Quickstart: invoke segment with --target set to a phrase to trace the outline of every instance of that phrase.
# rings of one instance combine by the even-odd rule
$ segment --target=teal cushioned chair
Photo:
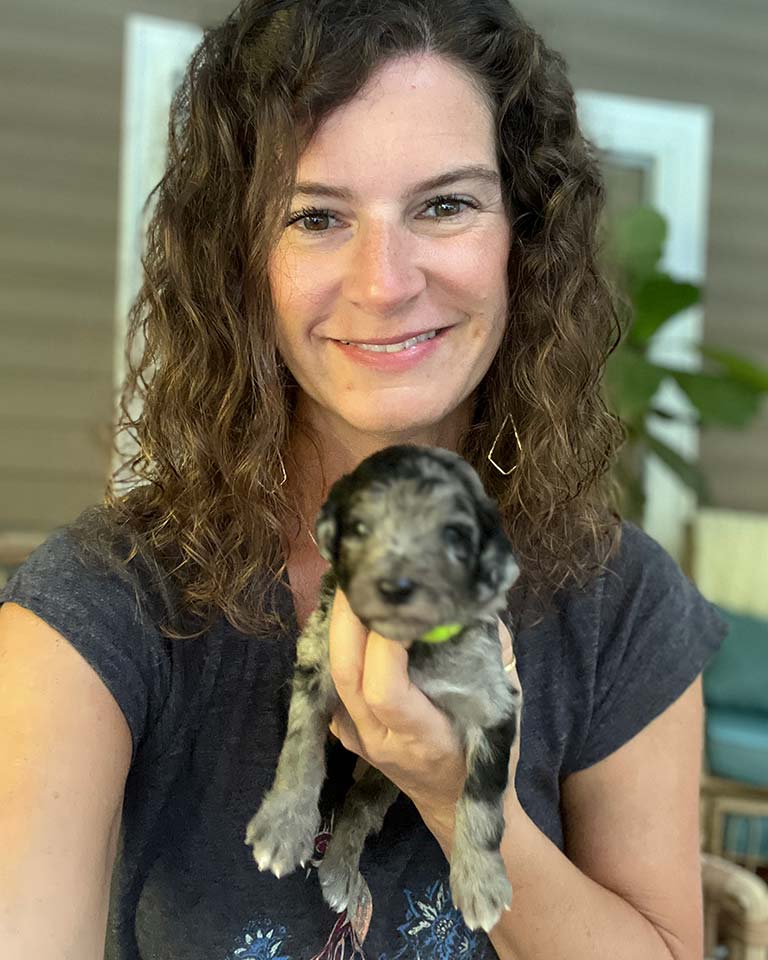
[[[752,867],[768,863],[768,620],[720,608],[720,612],[729,623],[730,630],[721,647],[704,672],[704,696],[706,707],[706,738],[707,790],[717,801],[718,822],[710,824],[708,848]]]

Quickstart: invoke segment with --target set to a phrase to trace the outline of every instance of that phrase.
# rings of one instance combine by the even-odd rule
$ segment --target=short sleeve
[[[713,605],[706,601],[662,547],[635,526],[624,523],[620,549],[600,578],[593,705],[587,736],[572,772],[592,766],[624,745],[681,696],[702,671],[723,640],[728,628]]]
[[[0,591],[0,602],[13,602],[33,612],[63,636],[81,655],[103,681],[125,716],[132,736],[134,758],[153,714],[165,696],[164,683],[167,677],[162,644],[158,635],[140,614],[135,593],[127,581],[113,573],[97,569],[83,560],[75,538],[65,527],[53,533],[23,564]]]

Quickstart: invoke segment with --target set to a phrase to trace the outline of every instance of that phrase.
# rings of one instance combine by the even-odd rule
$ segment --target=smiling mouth
[[[403,351],[413,347],[420,343],[433,339],[446,328],[437,328],[422,334],[397,343],[385,344],[368,344],[341,340],[337,342],[347,345],[353,346],[364,351],[394,353]]]

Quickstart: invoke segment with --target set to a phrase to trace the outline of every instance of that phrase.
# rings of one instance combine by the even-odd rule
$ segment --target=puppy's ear
[[[316,522],[315,530],[318,547],[321,556],[333,565],[338,561],[341,529],[339,512],[340,506],[337,499],[331,496],[326,501],[321,509]]]
[[[481,538],[479,553],[476,569],[476,581],[478,598],[481,602],[489,599],[494,595],[504,596],[518,578],[520,571],[510,542],[504,530],[495,504],[486,497],[483,501],[479,501],[477,507]]]
[[[447,459],[467,485],[475,506],[480,538],[475,573],[477,596],[479,602],[486,602],[495,595],[503,597],[518,578],[520,571],[510,542],[504,530],[496,503],[488,496],[478,474],[465,459],[452,452],[435,451],[443,460]]]
[[[347,474],[338,479],[331,487],[327,497],[317,517],[315,528],[317,542],[320,554],[338,571],[337,567],[340,556],[341,543],[345,513],[355,488],[354,474]]]

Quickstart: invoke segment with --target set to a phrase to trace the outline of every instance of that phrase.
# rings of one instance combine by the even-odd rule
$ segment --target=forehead
[[[490,105],[475,82],[463,69],[436,55],[420,55],[388,61],[379,68],[352,101],[338,108],[322,123],[299,160],[296,179],[343,185],[363,197],[406,192],[409,185],[441,172],[443,168],[476,164],[496,167],[494,123]]]

